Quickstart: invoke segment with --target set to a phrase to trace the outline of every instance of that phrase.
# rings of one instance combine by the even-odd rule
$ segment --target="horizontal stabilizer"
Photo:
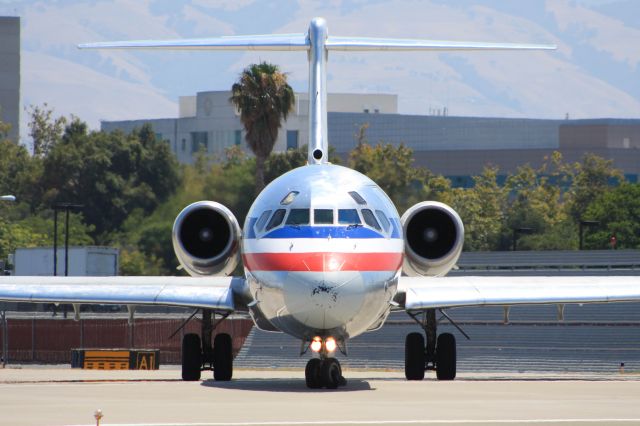
[[[306,34],[281,34],[279,35],[263,35],[235,36],[195,39],[163,40],[148,40],[104,42],[79,44],[80,49],[161,49],[184,50],[245,50],[268,51],[290,51],[309,50],[310,42]],[[326,50],[339,51],[420,51],[480,50],[551,50],[556,49],[555,45],[475,42],[459,41],[448,41],[409,39],[370,38],[358,37],[336,37],[330,36],[325,42]]]
[[[506,43],[473,42],[461,41],[446,41],[411,39],[366,38],[362,37],[329,37],[325,44],[328,50],[339,51],[378,51],[382,50],[393,51],[411,51],[430,50],[435,51],[444,50],[448,51],[455,50],[552,50],[557,49],[555,45],[526,44]]]
[[[184,50],[246,50],[269,51],[284,51],[309,50],[309,42],[305,34],[282,34],[280,35],[265,35],[237,36],[210,38],[194,39],[162,40],[147,40],[85,43],[77,46],[82,49],[161,49]]]

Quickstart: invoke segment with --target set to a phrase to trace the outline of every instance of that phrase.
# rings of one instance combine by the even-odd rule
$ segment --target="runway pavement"
[[[491,373],[464,373],[454,382],[436,382],[431,375],[423,382],[407,382],[400,371],[346,370],[347,386],[334,391],[306,389],[302,370],[237,370],[231,382],[215,382],[207,377],[202,382],[183,382],[178,379],[180,371],[176,368],[153,371],[92,371],[71,369],[65,366],[56,368],[25,366],[21,368],[0,369],[0,425],[94,425],[93,412],[100,407],[104,414],[101,425],[248,425],[314,425],[497,424],[640,424],[640,374],[578,374],[556,373],[534,374]]]

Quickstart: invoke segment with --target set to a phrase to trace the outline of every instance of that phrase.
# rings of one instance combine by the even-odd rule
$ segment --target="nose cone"
[[[351,322],[362,309],[365,297],[365,283],[361,273],[354,271],[342,271],[340,272],[292,272],[288,274],[284,284],[285,305],[289,314],[308,327],[320,330],[325,330],[337,328],[343,328]]]

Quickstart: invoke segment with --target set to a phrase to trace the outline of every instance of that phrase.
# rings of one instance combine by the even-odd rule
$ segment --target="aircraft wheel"
[[[320,371],[320,376],[323,387],[324,386],[328,389],[336,389],[340,385],[342,376],[341,372],[341,368],[339,362],[334,358],[326,358],[322,363]]]
[[[320,372],[322,361],[318,358],[313,358],[308,361],[305,370],[305,379],[307,387],[311,389],[317,389],[322,387],[322,383],[320,377]]]
[[[436,375],[438,380],[453,380],[456,376],[456,342],[453,334],[447,333],[443,333],[438,336],[436,350]]]
[[[405,376],[407,380],[423,380],[425,375],[425,343],[423,335],[421,333],[415,332],[407,335],[405,342]]]
[[[192,333],[184,335],[182,343],[182,379],[186,381],[195,381],[200,380],[201,375],[202,359],[201,343],[199,335]]]
[[[230,335],[225,333],[217,334],[214,340],[214,347],[213,351],[214,359],[214,379],[218,381],[228,381],[232,379],[233,363],[232,340]]]

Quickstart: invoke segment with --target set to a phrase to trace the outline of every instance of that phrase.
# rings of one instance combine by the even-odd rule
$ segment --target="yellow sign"
[[[129,369],[129,351],[110,351],[107,350],[103,351],[85,351],[83,368],[86,369],[113,370]]]
[[[137,358],[136,369],[142,370],[157,369],[155,355],[153,352],[148,352],[144,353],[138,353]]]

